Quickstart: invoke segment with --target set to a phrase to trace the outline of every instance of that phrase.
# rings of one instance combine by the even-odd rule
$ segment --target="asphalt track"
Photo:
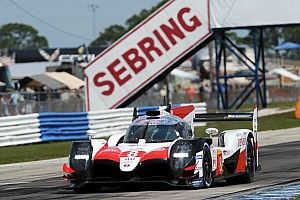
[[[17,183],[12,183],[2,184],[0,188],[0,199],[14,200],[15,199],[132,199],[170,199],[174,200],[179,199],[228,199],[238,194],[255,192],[273,185],[284,184],[290,182],[300,182],[300,141],[296,142],[260,147],[260,161],[263,169],[255,176],[254,182],[250,184],[228,185],[225,183],[217,183],[215,187],[207,189],[193,189],[173,188],[167,187],[164,185],[156,185],[114,188],[102,188],[98,193],[76,194],[71,190],[66,189],[66,183],[59,177],[45,178],[34,181],[24,181]]]

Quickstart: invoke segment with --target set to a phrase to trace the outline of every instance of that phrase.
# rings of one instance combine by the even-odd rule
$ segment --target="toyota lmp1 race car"
[[[126,133],[112,135],[108,140],[93,138],[95,131],[87,131],[91,136],[89,141],[74,141],[72,144],[69,159],[69,165],[64,164],[63,169],[65,173],[64,178],[68,180],[71,188],[76,192],[81,192],[86,190],[92,183],[101,186],[118,185],[132,183],[149,183],[164,182],[170,185],[198,187],[210,187],[216,179],[235,180],[242,182],[248,183],[253,180],[254,172],[260,168],[258,161],[257,124],[257,109],[252,113],[235,113],[195,114],[195,109],[192,105],[166,109],[170,112],[163,110],[159,111],[149,111],[143,116],[135,117],[128,129]],[[206,121],[252,121],[254,130],[244,129],[225,130],[218,134],[218,129],[214,128],[207,128],[205,132],[211,136],[207,138],[199,138],[194,136],[193,129],[193,122],[203,122]],[[213,135],[218,135],[218,141],[218,146],[214,146],[212,140]]]

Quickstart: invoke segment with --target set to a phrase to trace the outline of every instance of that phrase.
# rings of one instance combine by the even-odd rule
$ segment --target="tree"
[[[295,27],[296,26],[289,26],[291,27],[286,27],[282,28],[282,36],[284,40],[285,41],[297,43],[300,43],[300,28],[299,26]]]
[[[37,30],[32,27],[32,26],[24,24],[18,23],[10,23],[4,25],[0,27],[0,49],[19,49],[17,50],[26,49],[46,48],[48,47],[48,43],[47,39],[43,36],[40,36]]]
[[[139,13],[141,14],[136,15],[136,14],[132,16],[128,19],[127,18],[126,24],[128,28],[127,29],[128,31],[135,27],[137,25],[141,22],[151,14],[150,12],[144,9]]]
[[[119,25],[111,25],[111,26],[105,29],[103,33],[100,33],[100,36],[89,45],[91,46],[108,46],[110,45],[121,37],[126,33],[126,29],[123,26]]]
[[[91,42],[90,46],[108,46],[110,45],[121,37],[141,22],[160,7],[165,3],[167,2],[167,0],[163,0],[155,6],[148,10],[144,9],[138,14],[136,14],[127,19],[126,23],[126,27],[119,25],[112,25],[105,29],[104,32],[101,32],[98,38]]]

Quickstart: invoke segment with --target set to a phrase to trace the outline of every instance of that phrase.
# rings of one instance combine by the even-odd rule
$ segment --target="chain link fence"
[[[9,116],[14,115],[35,113],[44,112],[85,112],[85,98],[83,90],[68,90],[70,91],[50,92],[24,92],[0,93],[0,116]],[[194,94],[183,90],[172,92],[170,100],[172,104],[206,102],[209,109],[212,108],[215,110],[217,104],[216,99],[216,92],[204,92],[194,91]],[[268,103],[284,101],[296,101],[300,93],[300,88],[294,87],[287,87],[283,88],[273,87],[268,87]],[[162,105],[165,99],[161,96],[159,91],[152,91],[150,90],[142,95],[130,104],[129,107],[140,106]],[[232,90],[229,95],[229,99],[233,99],[241,92],[238,90]],[[246,104],[254,104],[256,101],[255,95],[251,95],[246,102]]]
[[[4,93],[0,93],[0,116],[9,116],[14,115],[35,113],[42,112],[81,112],[85,111],[85,105],[84,92],[80,90],[69,90],[67,91],[35,92],[22,92]]]

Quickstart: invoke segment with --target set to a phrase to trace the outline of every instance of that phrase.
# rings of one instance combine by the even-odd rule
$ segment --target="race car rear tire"
[[[205,143],[203,149],[203,187],[206,188],[210,187],[212,185],[213,181],[212,164],[212,159],[210,150],[209,146]]]
[[[246,173],[242,175],[239,177],[241,182],[244,183],[251,183],[253,180],[255,168],[255,164],[254,149],[252,140],[249,136],[247,139],[247,144],[246,148],[247,154],[246,160],[247,158],[247,164]]]
[[[254,150],[253,143],[251,137],[248,137],[247,140],[246,148],[247,156],[246,154],[247,164],[246,171],[244,174],[232,177],[226,179],[226,182],[231,185],[232,184],[246,183],[250,183],[253,181],[255,166]]]

